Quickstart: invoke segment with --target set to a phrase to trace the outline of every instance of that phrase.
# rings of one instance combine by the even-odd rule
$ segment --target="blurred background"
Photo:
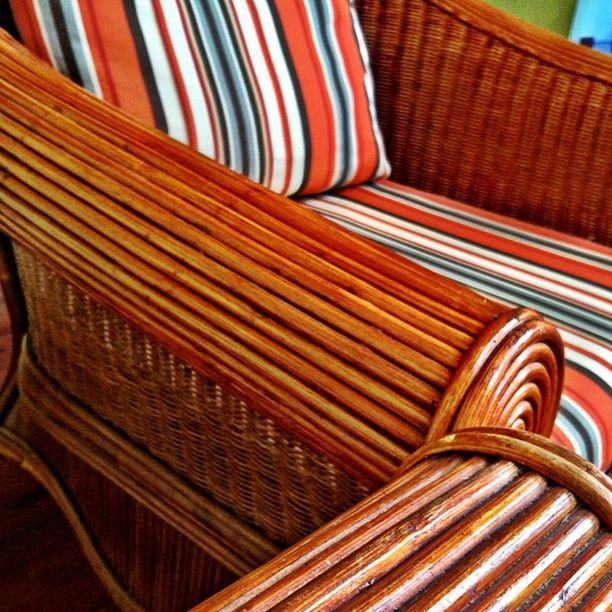
[[[612,54],[612,0],[484,0],[489,4],[541,27],[571,39],[576,42]]]

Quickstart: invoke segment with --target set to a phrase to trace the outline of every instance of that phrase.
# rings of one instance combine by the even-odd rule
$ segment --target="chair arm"
[[[343,609],[360,610],[492,609],[556,609],[560,606],[593,609],[612,595],[609,582],[605,579],[612,557],[612,481],[585,461],[536,435],[499,429],[479,429],[450,435],[418,451],[399,477],[288,550],[193,609],[198,610],[286,610]]]
[[[465,424],[510,424],[549,433],[559,400],[563,356],[558,332],[529,310],[510,310],[341,229],[283,197],[277,196],[155,131],[147,129],[78,88],[28,54],[5,34],[0,37],[0,229],[77,287],[130,322],[192,366],[367,483],[384,483],[408,454],[429,438]]]
[[[377,104],[395,180],[607,244],[612,244],[612,210],[610,206],[612,175],[612,57],[577,45],[506,14],[478,0],[392,0],[388,2],[362,1],[357,3],[371,51],[377,89]]]

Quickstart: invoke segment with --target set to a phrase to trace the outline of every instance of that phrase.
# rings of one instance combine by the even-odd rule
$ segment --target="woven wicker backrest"
[[[578,45],[505,14],[483,2],[467,0],[355,0],[369,47],[375,80],[378,114],[395,180],[525,220],[612,245],[612,209],[609,190],[612,177],[612,57]]]

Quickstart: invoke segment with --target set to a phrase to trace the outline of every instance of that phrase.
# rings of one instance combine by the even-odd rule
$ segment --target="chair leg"
[[[0,425],[0,455],[19,464],[21,468],[33,476],[48,492],[52,497],[69,522],[90,564],[117,605],[123,610],[143,610],[117,581],[105,561],[97,550],[89,533],[79,513],[65,488],[46,463],[25,441],[5,427]]]

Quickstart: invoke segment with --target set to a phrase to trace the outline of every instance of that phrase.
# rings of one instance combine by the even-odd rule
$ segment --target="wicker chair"
[[[423,269],[208,160],[96,100],[32,58],[4,34],[0,42],[1,146],[0,228],[11,239],[0,277],[13,314],[15,372],[4,389],[0,449],[41,479],[65,511],[96,570],[123,608],[185,609],[249,572],[390,481],[417,448],[451,431],[476,426],[506,426],[549,435],[559,403],[564,353],[556,329],[531,310],[509,308]],[[606,200],[607,171],[598,167],[596,125],[581,123],[571,147],[559,150],[553,115],[540,142],[518,131],[500,147],[495,126],[510,121],[518,91],[531,96],[533,113],[573,113],[577,102],[568,92],[589,85],[594,96],[609,100],[610,65],[592,53],[520,24],[481,4],[455,0],[412,0],[405,2],[356,2],[372,51],[380,114],[397,180],[609,243],[611,232]],[[458,68],[498,92],[494,115],[482,87],[473,97],[453,80]],[[592,173],[561,171],[554,188],[547,182],[552,167],[596,166]],[[541,78],[522,81],[501,67],[513,62]],[[23,315],[27,310],[27,339],[18,347]],[[551,106],[557,89],[567,93]],[[463,113],[461,128],[453,119]]]

